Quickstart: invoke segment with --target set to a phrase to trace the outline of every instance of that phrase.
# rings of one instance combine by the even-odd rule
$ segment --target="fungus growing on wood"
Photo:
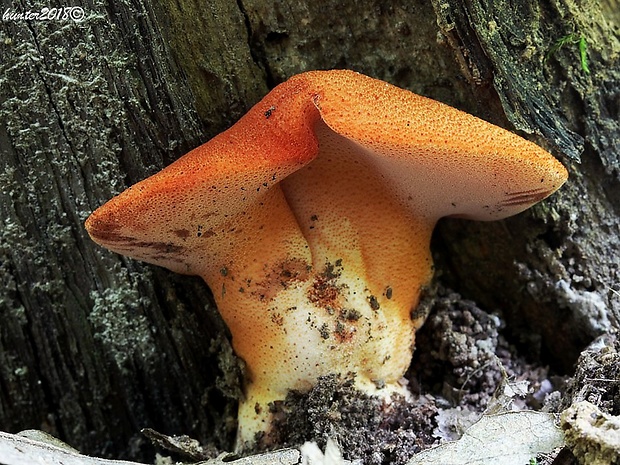
[[[169,268],[176,272],[201,276],[211,288],[220,312],[231,331],[234,350],[247,364],[246,394],[240,405],[238,442],[242,445],[270,427],[269,403],[284,399],[288,391],[309,389],[320,376],[330,374],[354,375],[358,389],[388,398],[392,392],[406,393],[399,383],[411,360],[415,331],[423,323],[423,316],[412,317],[421,289],[431,278],[430,236],[438,218],[449,216],[481,220],[498,220],[520,212],[553,193],[568,179],[566,169],[545,150],[505,130],[443,104],[348,70],[301,73],[275,88],[232,127],[156,174],[133,186],[93,212],[85,226],[94,241],[118,253]]]

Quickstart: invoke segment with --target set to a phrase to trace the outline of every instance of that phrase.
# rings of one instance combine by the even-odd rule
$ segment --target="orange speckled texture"
[[[350,71],[328,71],[299,74],[274,89],[230,129],[184,156],[157,174],[133,186],[95,211],[85,224],[93,240],[114,251],[180,272],[201,275],[212,289],[219,309],[233,336],[233,346],[249,367],[245,399],[240,405],[239,442],[251,441],[255,432],[269,430],[268,402],[283,399],[289,389],[308,389],[320,375],[355,373],[358,386],[369,392],[404,392],[398,383],[410,362],[415,331],[422,322],[410,319],[420,291],[431,277],[430,237],[436,221],[442,216],[457,216],[480,220],[495,220],[516,214],[551,194],[568,179],[565,168],[543,149],[509,132],[440,103]]]

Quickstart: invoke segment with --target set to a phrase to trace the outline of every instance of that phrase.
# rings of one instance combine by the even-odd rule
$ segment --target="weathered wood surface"
[[[70,4],[84,8],[84,20],[0,21],[0,214],[3,224],[0,242],[0,430],[45,429],[86,453],[136,459],[151,457],[139,430],[148,426],[168,434],[187,434],[221,447],[231,447],[238,371],[224,337],[225,329],[202,282],[122,258],[95,246],[83,230],[83,220],[101,203],[229,126],[274,85],[293,74],[312,69],[351,68],[467,110],[490,121],[529,133],[570,167],[571,180],[555,197],[522,216],[499,223],[442,222],[433,246],[441,281],[485,307],[505,311],[514,339],[557,369],[569,369],[580,349],[597,334],[618,326],[619,311],[620,118],[619,11],[613,0],[595,2],[570,0],[509,2],[433,0],[286,2],[257,0],[193,2],[82,0]],[[553,43],[574,32],[587,38],[590,75],[581,69],[577,44],[566,45],[544,61]],[[12,11],[40,11],[48,3],[25,0]]]

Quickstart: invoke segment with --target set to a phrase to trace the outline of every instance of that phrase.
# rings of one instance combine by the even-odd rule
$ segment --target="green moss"
[[[555,42],[548,52],[545,58],[545,62],[549,59],[564,46],[577,45],[579,53],[580,61],[582,70],[585,74],[589,74],[590,70],[588,65],[587,42],[584,35],[576,33],[573,33],[562,37]]]

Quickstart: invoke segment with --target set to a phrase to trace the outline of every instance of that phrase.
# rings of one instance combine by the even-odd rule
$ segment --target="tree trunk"
[[[433,244],[438,280],[490,311],[502,311],[512,336],[534,358],[562,373],[570,370],[582,348],[597,335],[618,328],[620,277],[620,118],[619,11],[614,0],[483,1],[427,0],[271,1],[267,0],[151,1],[76,0],[70,5],[83,8],[83,18],[25,20],[11,14],[43,11],[50,3],[25,0],[4,10],[0,30],[0,212],[4,226],[0,244],[0,430],[43,429],[89,454],[149,460],[151,452],[139,429],[149,427],[167,434],[187,434],[219,448],[231,448],[241,368],[232,355],[227,332],[202,281],[127,259],[100,248],[89,240],[82,224],[91,211],[128,186],[152,174],[232,124],[273,86],[294,74],[313,69],[350,68],[447,103],[524,134],[550,150],[569,167],[570,180],[556,195],[524,214],[495,224],[446,220],[439,227]],[[587,74],[578,53],[582,36],[587,44]]]

